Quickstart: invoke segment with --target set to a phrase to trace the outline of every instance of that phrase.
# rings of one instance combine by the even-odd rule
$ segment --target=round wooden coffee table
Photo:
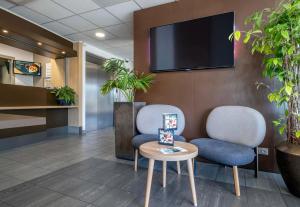
[[[165,188],[166,182],[166,162],[171,161],[187,161],[189,177],[191,188],[193,199],[194,206],[197,206],[197,201],[196,194],[194,177],[192,159],[198,155],[198,148],[190,143],[182,142],[175,142],[174,146],[184,148],[187,152],[176,152],[172,154],[163,154],[159,149],[166,148],[172,148],[173,146],[160,145],[157,141],[152,141],[154,142],[149,142],[141,145],[139,149],[141,155],[149,159],[148,173],[146,190],[145,201],[145,207],[149,207],[149,202],[151,189],[153,172],[154,164],[155,160],[163,161],[163,185]]]

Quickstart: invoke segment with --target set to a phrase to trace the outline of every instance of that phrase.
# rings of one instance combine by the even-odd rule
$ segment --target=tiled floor
[[[144,191],[146,176],[146,169],[140,169],[138,173],[133,173],[132,163],[114,159],[114,141],[111,129],[90,133],[81,137],[71,136],[67,138],[48,141],[0,153],[0,190],[0,207],[11,206],[19,207],[24,206],[33,206],[40,207],[45,206],[58,207],[63,206],[70,207],[76,206],[92,207],[96,206],[105,207],[121,206],[128,207],[143,206]],[[201,163],[197,173],[196,183],[198,196],[198,206],[213,207],[233,207],[246,206],[295,207],[300,206],[300,199],[296,198],[288,193],[280,175],[261,172],[258,179],[253,177],[253,171],[245,170],[240,170],[241,198],[236,198],[233,193],[232,176],[231,169],[209,164]],[[173,172],[168,172],[168,186],[164,191],[160,185],[160,172],[155,172],[151,197],[151,206],[169,206],[180,207],[191,206],[191,198],[187,176],[178,176]]]

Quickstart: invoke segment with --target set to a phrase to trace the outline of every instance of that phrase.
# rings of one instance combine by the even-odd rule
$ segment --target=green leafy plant
[[[55,95],[58,100],[62,100],[65,101],[66,104],[75,104],[75,98],[76,94],[74,90],[68,86],[62,86],[64,87],[55,88],[50,92],[54,94],[55,94]]]
[[[263,76],[276,80],[280,83],[280,87],[275,89],[268,87],[271,91],[268,95],[269,101],[276,104],[279,108],[284,108],[284,114],[277,120],[273,121],[274,125],[279,128],[280,135],[286,134],[288,142],[296,144],[300,144],[300,113],[299,115],[300,105],[299,95],[300,87],[299,81],[300,73],[300,0],[287,0],[279,4],[278,8],[272,9],[267,8],[262,11],[256,12],[248,18],[245,22],[246,25],[250,26],[250,29],[246,31],[236,31],[228,38],[239,41],[242,37],[245,44],[250,44],[252,49],[252,54],[257,53],[262,54],[264,67]],[[257,87],[264,85],[262,82]]]
[[[127,68],[124,60],[117,59],[115,58],[111,58],[113,59],[109,59],[104,62],[103,67],[104,71],[110,74],[111,74],[111,79],[105,82],[105,84],[101,87],[100,92],[101,90],[101,94],[105,95],[107,94],[114,89],[120,90],[123,95],[125,96],[128,101],[133,102],[134,100],[134,95],[137,90],[141,90],[145,92],[150,88],[153,82],[154,78],[154,74],[145,74],[143,73],[139,74]]]

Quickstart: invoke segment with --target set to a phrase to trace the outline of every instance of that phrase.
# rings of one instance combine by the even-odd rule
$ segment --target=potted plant
[[[264,67],[263,76],[276,80],[281,87],[272,90],[271,87],[267,86],[271,91],[268,95],[269,101],[276,104],[279,108],[284,109],[283,113],[278,120],[273,121],[274,125],[279,128],[279,133],[287,139],[276,146],[276,156],[279,169],[287,186],[291,193],[299,197],[300,195],[300,104],[299,94],[300,90],[300,0],[287,0],[274,9],[265,9],[262,11],[256,12],[245,21],[246,25],[250,25],[250,29],[245,31],[235,31],[229,38],[238,40],[242,37],[245,44],[251,43],[252,53],[260,53],[263,57],[263,63]],[[260,86],[265,84],[257,84]]]
[[[115,147],[116,157],[123,159],[133,160],[133,150],[131,142],[132,138],[136,134],[135,119],[137,113],[140,108],[146,104],[143,102],[134,102],[134,95],[137,90],[141,90],[145,92],[150,88],[153,82],[154,78],[154,74],[145,74],[143,73],[139,74],[129,69],[126,65],[126,61],[114,58],[105,61],[103,65],[103,70],[111,75],[111,79],[106,81],[100,90],[101,94],[105,95],[113,91],[122,95],[125,99],[122,103],[122,97],[114,103],[114,115],[115,137]]]
[[[62,86],[64,87],[55,88],[50,92],[54,94],[55,94],[57,103],[60,105],[70,105],[75,104],[75,96],[76,94],[74,90],[68,86]]]

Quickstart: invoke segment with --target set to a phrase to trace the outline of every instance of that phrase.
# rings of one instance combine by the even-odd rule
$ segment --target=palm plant
[[[250,29],[246,31],[235,31],[229,38],[238,40],[242,37],[245,44],[251,43],[252,53],[258,53],[263,55],[263,59],[264,67],[263,76],[277,80],[281,85],[279,89],[273,89],[268,95],[269,101],[275,103],[279,107],[283,107],[285,110],[282,116],[277,120],[273,121],[274,125],[278,127],[280,134],[286,133],[288,142],[300,145],[300,102],[299,98],[300,86],[300,29],[300,0],[286,0],[280,4],[276,9],[265,9],[262,11],[256,12],[246,20],[245,24],[250,25]]]
[[[121,91],[121,93],[125,96],[128,101],[133,102],[134,100],[134,95],[137,90],[141,90],[145,92],[149,89],[153,82],[155,75],[153,74],[143,74],[145,73],[138,74],[131,70],[127,68],[124,60],[116,59],[117,58],[113,58],[106,60],[103,65],[103,67],[104,71],[110,74],[111,74],[111,79],[107,81],[106,82],[101,88],[100,90],[102,95],[106,95],[114,89]]]

